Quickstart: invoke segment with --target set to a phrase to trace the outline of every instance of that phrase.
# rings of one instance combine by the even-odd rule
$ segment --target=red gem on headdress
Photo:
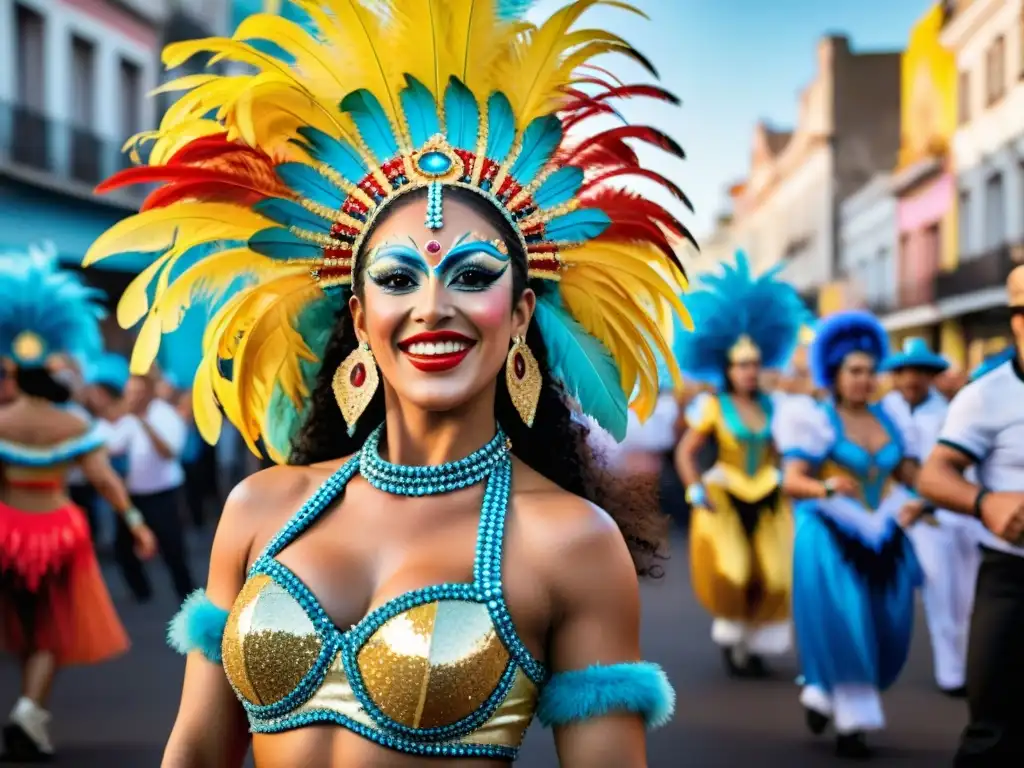
[[[358,388],[362,387],[366,380],[366,369],[362,363],[357,363],[353,368],[350,374],[350,382],[352,386]]]
[[[525,360],[521,354],[517,352],[513,359],[514,372],[517,379],[523,379],[526,374],[526,365]]]
[[[436,240],[430,240],[426,245],[426,249],[429,253],[434,254],[440,252],[441,248],[441,244]]]

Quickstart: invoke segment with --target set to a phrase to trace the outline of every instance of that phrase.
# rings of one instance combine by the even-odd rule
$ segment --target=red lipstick
[[[399,342],[398,346],[414,367],[423,372],[436,373],[448,371],[458,366],[465,358],[477,341],[455,331],[430,331],[420,333]],[[449,347],[446,351],[442,345],[454,345]],[[426,348],[420,345],[433,345]]]

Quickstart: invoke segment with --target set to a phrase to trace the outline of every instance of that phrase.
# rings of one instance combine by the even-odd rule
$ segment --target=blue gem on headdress
[[[452,159],[442,152],[432,151],[423,154],[418,160],[417,164],[420,170],[427,175],[432,176],[439,176],[448,172],[452,168]]]

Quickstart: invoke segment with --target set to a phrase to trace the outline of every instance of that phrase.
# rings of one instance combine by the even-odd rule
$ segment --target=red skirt
[[[41,650],[53,653],[59,665],[93,664],[127,652],[129,640],[111,600],[96,559],[87,521],[82,511],[71,503],[50,512],[25,512],[0,503],[0,644],[5,651],[18,656]]]

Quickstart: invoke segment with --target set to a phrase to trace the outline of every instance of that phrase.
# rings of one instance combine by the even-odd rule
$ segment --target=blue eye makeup
[[[454,290],[470,292],[486,290],[504,275],[509,266],[509,257],[503,242],[479,239],[471,232],[458,238],[436,266],[432,267],[427,263],[414,240],[410,240],[411,245],[400,243],[389,243],[380,246],[373,251],[366,269],[368,279],[382,291],[393,294],[404,294],[415,290],[424,284],[433,276],[442,282],[445,287]]]

